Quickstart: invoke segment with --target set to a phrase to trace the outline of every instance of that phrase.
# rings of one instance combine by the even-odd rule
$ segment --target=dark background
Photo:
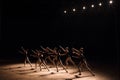
[[[78,48],[82,46],[85,48],[85,54],[89,61],[105,63],[115,64],[119,64],[119,41],[118,36],[119,29],[118,10],[117,1],[113,1],[115,2],[110,6],[107,1],[108,0],[104,1],[104,2],[102,7],[96,6],[94,9],[90,8],[90,4],[94,3],[97,5],[99,1],[92,0],[92,1],[87,0],[79,2],[79,0],[74,0],[76,1],[70,0],[12,0],[2,1],[1,16],[1,25],[0,29],[1,49],[0,58],[3,59],[11,59],[20,58],[22,57],[18,51],[22,45],[26,48],[33,49],[37,48],[38,50],[42,44],[44,47],[48,46],[52,47],[56,46],[61,45],[65,47],[66,46]],[[87,10],[83,11],[82,12],[82,7],[84,4],[88,6]],[[72,12],[72,8],[75,8],[80,11]],[[64,15],[63,11],[66,10],[70,12],[65,14]]]

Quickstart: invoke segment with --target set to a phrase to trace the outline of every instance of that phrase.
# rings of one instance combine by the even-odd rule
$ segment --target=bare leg
[[[68,72],[62,63],[62,61],[60,59],[59,61],[65,71],[68,73]]]
[[[71,58],[72,57],[67,57],[66,62],[65,60],[66,66],[67,69],[68,67],[68,62],[72,63],[74,66],[75,67],[77,67]]]
[[[39,63],[38,59],[35,64],[35,69],[37,69],[37,63]]]
[[[49,70],[44,60],[42,62],[45,68],[49,71]]]
[[[53,60],[52,60],[50,56],[49,56],[44,60],[48,59],[54,66],[55,64]]]
[[[58,56],[54,57],[53,61],[55,64],[55,66],[57,70],[57,72],[59,72],[58,67],[58,62],[57,57]]]
[[[55,63],[50,57],[48,58],[53,65],[55,65]]]
[[[69,59],[68,58],[65,60],[66,68],[68,68],[68,63]]]
[[[58,64],[56,62],[56,66],[55,64],[57,71],[58,72],[59,72],[58,68]]]
[[[24,68],[26,65],[26,59],[25,57],[24,64]]]
[[[81,63],[80,61],[78,65],[79,75],[81,75]]]
[[[96,75],[92,72],[92,71],[88,66],[87,62],[84,60],[84,63],[89,72],[94,76]]]
[[[58,61],[56,60],[54,60],[56,69],[57,69],[57,72],[59,72],[58,67]]]
[[[27,60],[31,67],[32,67],[32,65],[28,57],[27,56]]]
[[[69,57],[69,62],[70,62],[75,66],[73,67],[77,67],[73,60],[72,61],[71,57]]]
[[[85,64],[83,63],[82,62],[80,68],[81,66],[81,71],[84,71],[85,70],[85,66],[84,68]]]
[[[39,63],[40,71],[43,69],[41,68],[42,62]]]

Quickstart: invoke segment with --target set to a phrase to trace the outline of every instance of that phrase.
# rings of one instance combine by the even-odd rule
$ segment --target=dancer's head
[[[84,48],[82,47],[80,47],[80,51],[83,52]]]

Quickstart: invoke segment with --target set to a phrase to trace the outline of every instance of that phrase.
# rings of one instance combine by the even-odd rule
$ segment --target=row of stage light
[[[109,1],[109,5],[112,5],[113,3],[113,1],[111,0]],[[87,7],[85,6],[83,6],[82,9],[83,10],[87,9]],[[101,1],[98,5],[101,7],[102,6],[102,2]],[[96,6],[93,4],[92,3],[91,8],[94,8]],[[64,10],[65,15],[67,13],[69,12],[66,10]],[[75,12],[76,10],[76,8],[73,8],[72,11]]]

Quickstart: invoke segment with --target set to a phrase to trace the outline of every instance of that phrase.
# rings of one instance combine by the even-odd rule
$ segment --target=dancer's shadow
[[[72,78],[68,78],[64,80],[71,80],[79,78],[91,77],[94,77],[91,75],[86,75],[84,76],[76,75]]]
[[[58,73],[56,72],[51,72],[46,74],[40,75],[38,75],[42,77],[47,76],[54,75]]]
[[[36,73],[38,71],[34,70],[32,70],[28,72],[27,70],[27,72],[25,71],[18,72],[17,74],[25,75],[26,74]]]
[[[59,74],[63,74],[67,72],[48,72],[50,73],[40,75],[38,76],[44,77],[45,76],[49,76]]]
[[[36,69],[32,68],[30,69],[25,69],[19,70],[15,70],[13,71],[23,72],[30,71],[34,71]]]
[[[8,70],[19,69],[23,67],[21,66],[17,66],[19,67],[13,67],[3,68],[3,70]]]

